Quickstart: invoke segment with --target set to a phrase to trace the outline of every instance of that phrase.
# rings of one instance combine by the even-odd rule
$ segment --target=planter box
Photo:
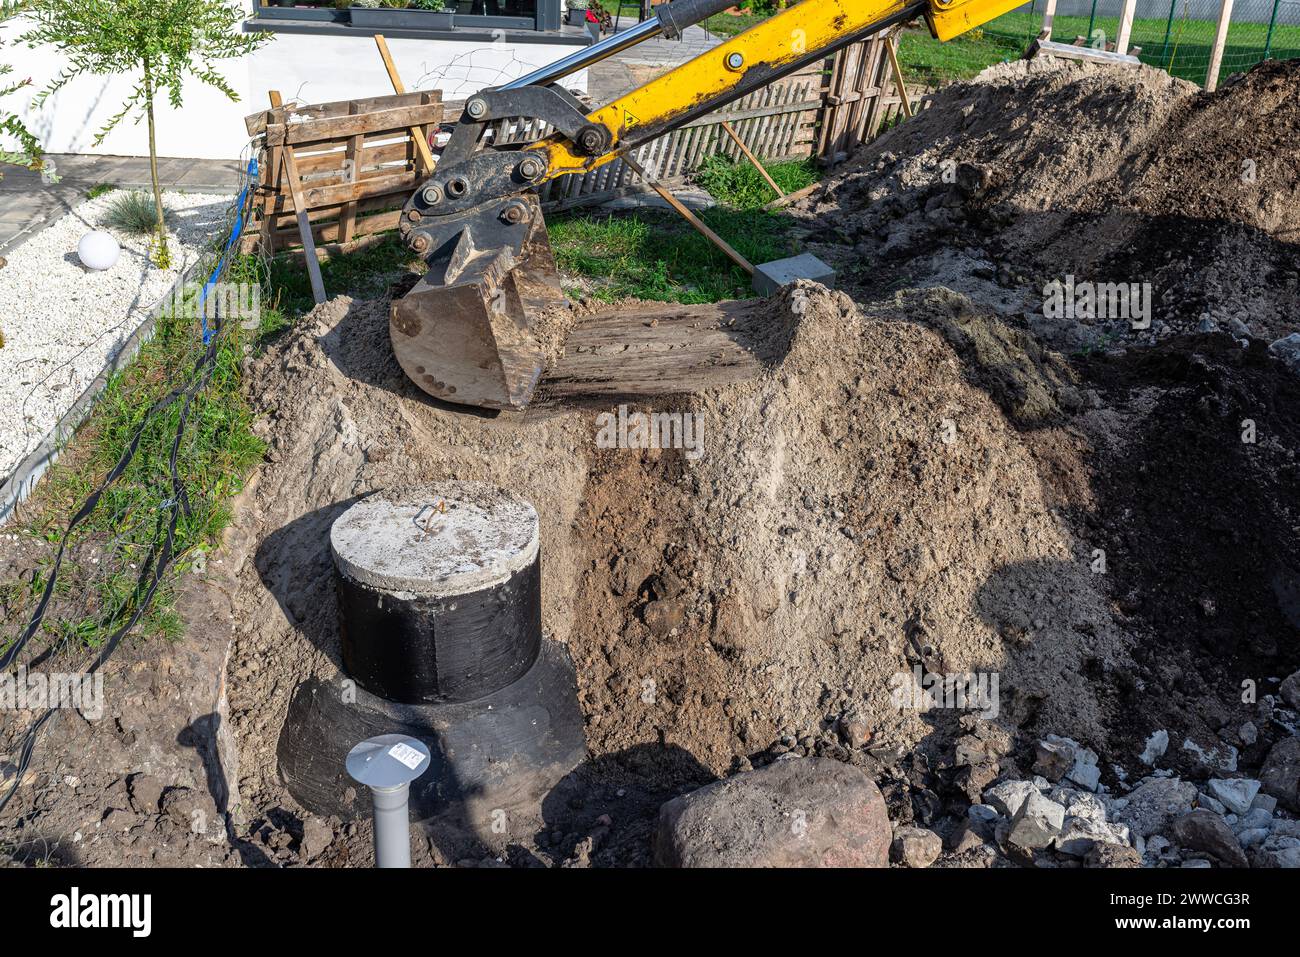
[[[434,11],[415,9],[349,7],[352,26],[385,29],[408,29],[451,30],[454,26],[454,11]]]
[[[586,17],[587,9],[583,9],[569,8],[567,12],[567,23],[571,26],[582,26],[586,21]]]
[[[257,10],[256,19],[267,20],[307,20],[325,22],[347,23],[347,11],[342,9],[318,7],[310,7],[290,5],[284,6],[273,5],[268,2],[260,5]]]

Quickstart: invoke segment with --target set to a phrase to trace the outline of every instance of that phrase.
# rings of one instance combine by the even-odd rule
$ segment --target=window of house
[[[561,0],[447,0],[445,9],[454,13],[454,29],[559,30]],[[296,21],[349,26],[352,22],[349,0],[254,0],[254,16],[261,21]],[[403,8],[403,0],[390,0],[379,9]],[[414,19],[410,25],[401,29],[419,30],[423,25]]]

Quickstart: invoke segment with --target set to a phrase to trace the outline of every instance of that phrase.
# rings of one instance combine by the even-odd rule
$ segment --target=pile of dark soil
[[[835,240],[818,251],[841,266],[868,293],[899,285],[947,285],[1029,327],[1061,349],[1092,347],[1118,338],[1151,340],[1181,332],[1223,330],[1275,339],[1296,330],[1295,306],[1300,294],[1300,174],[1293,159],[1300,119],[1300,61],[1267,61],[1211,95],[1155,69],[1117,70],[1047,59],[999,65],[936,94],[928,111],[876,140],[801,207],[815,239],[828,234]],[[1122,321],[1055,322],[1043,316],[1044,285],[1070,275],[1077,281],[1152,284],[1153,329],[1133,331]]]
[[[1111,591],[1129,626],[1143,636],[1134,647],[1135,671],[1120,687],[1126,718],[1112,729],[1131,754],[1155,728],[1177,729],[1185,737],[1222,739],[1243,750],[1242,766],[1257,765],[1282,729],[1264,727],[1257,741],[1239,742],[1234,728],[1256,717],[1255,700],[1277,692],[1276,681],[1300,665],[1300,379],[1271,358],[1258,340],[1246,349],[1225,334],[1172,339],[1154,348],[1086,360],[1082,372],[1104,395],[1108,414],[1127,420],[1122,435],[1101,436],[1093,462],[1095,507],[1077,512],[1081,535],[1104,548]]]

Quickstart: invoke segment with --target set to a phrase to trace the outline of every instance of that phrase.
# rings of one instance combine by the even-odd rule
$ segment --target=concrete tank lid
[[[539,522],[532,504],[498,487],[483,482],[447,481],[407,490],[378,492],[353,505],[334,521],[329,538],[336,565],[347,578],[382,591],[432,597],[444,597],[475,592],[503,583],[536,560],[539,549]]]

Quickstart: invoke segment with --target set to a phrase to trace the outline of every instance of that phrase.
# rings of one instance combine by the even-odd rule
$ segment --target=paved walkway
[[[694,26],[686,30],[681,40],[656,39],[647,41],[589,68],[588,91],[594,102],[602,105],[639,86],[656,76],[720,44],[722,40],[707,33],[702,27]]]
[[[95,185],[108,184],[122,188],[151,188],[148,158],[62,154],[52,154],[47,157],[53,164],[61,181],[52,185],[43,181],[41,174],[21,168],[4,167],[0,188],[0,256],[22,242],[33,232],[63,215]],[[214,192],[233,191],[240,181],[241,167],[237,161],[159,158],[159,175],[162,188],[193,192]]]
[[[61,180],[53,184],[44,182],[40,174],[20,168],[4,167],[0,186],[0,256],[25,240],[30,234],[63,215],[96,185],[108,184],[121,188],[151,188],[148,158],[65,154],[50,154],[50,158]],[[681,40],[651,39],[589,69],[589,91],[595,103],[606,103],[722,42],[698,26],[689,27]],[[159,160],[160,182],[165,189],[200,192],[232,191],[240,182],[241,166],[235,161],[163,158]],[[624,29],[636,24],[624,20]]]

